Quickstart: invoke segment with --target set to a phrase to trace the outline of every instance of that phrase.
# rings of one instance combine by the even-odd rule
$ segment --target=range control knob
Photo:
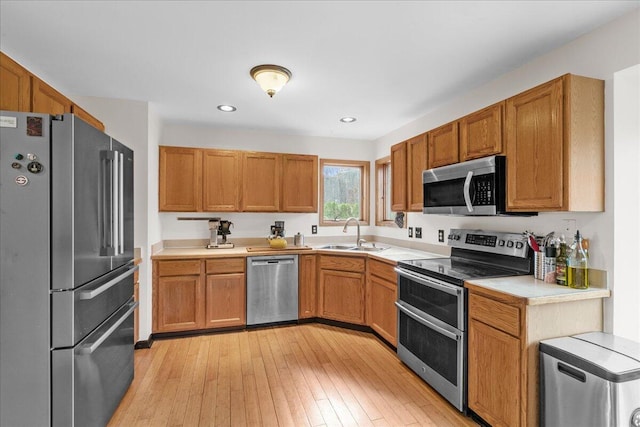
[[[632,413],[631,420],[631,426],[636,427],[640,427],[640,408],[638,408]]]
[[[507,240],[507,246],[508,248],[512,248],[514,246],[514,242],[509,240],[508,242]]]
[[[516,243],[516,249],[522,249],[524,245],[523,242],[519,242],[521,241],[517,242]]]
[[[36,174],[41,172],[43,168],[42,164],[36,161],[32,161],[34,162],[30,162],[27,166],[27,170],[32,173]]]

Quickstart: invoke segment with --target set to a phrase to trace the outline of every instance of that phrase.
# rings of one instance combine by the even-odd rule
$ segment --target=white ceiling
[[[164,120],[217,127],[265,130],[296,134],[363,139],[375,139],[435,109],[439,104],[479,86],[640,6],[640,1],[234,1],[0,1],[0,49],[65,94],[150,101]],[[271,100],[248,75],[252,66],[270,62],[290,68],[294,78]],[[234,113],[222,113],[215,109],[218,104],[233,104],[239,109]],[[338,122],[339,117],[354,116],[359,120],[351,125]]]

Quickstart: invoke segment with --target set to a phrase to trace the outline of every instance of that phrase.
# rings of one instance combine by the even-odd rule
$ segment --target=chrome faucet
[[[357,247],[361,247],[362,243],[366,242],[366,240],[360,238],[361,234],[360,233],[360,224],[357,218],[353,217],[349,217],[345,222],[344,228],[342,229],[343,233],[346,233],[349,222],[353,220],[354,221],[356,222],[357,230]]]

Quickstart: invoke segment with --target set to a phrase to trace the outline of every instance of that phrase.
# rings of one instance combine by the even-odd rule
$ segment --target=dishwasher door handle
[[[280,260],[269,260],[251,261],[251,266],[262,266],[277,265],[290,264],[294,264],[294,259],[282,259]]]

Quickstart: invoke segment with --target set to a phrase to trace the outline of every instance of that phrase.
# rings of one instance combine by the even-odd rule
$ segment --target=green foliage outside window
[[[362,198],[361,195],[361,169],[357,167],[339,166],[325,166],[323,171],[324,177],[324,197],[323,216],[326,221],[336,221],[345,220],[350,217],[360,218],[361,211],[360,206]]]

